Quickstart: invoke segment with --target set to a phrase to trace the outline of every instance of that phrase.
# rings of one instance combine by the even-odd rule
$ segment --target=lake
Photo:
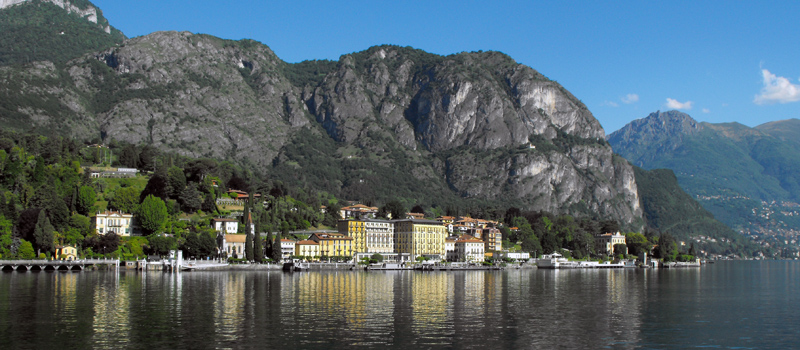
[[[252,348],[265,349],[440,348],[465,349],[587,349],[604,348],[669,349],[693,347],[751,349],[783,349],[800,347],[800,262],[789,261],[728,261],[689,269],[533,270],[438,272],[397,271],[393,272],[335,271],[287,273],[276,271],[205,272],[170,273],[125,271],[45,272],[3,272],[0,276],[0,349],[161,349]]]

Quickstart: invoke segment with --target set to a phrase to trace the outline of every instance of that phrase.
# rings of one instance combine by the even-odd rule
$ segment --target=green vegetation
[[[688,242],[700,235],[713,238],[718,242],[707,240],[700,243],[701,247],[708,252],[720,254],[744,254],[749,256],[759,248],[731,229],[715,219],[713,215],[704,209],[693,199],[679,188],[677,179],[671,170],[659,169],[648,171],[634,166],[637,186],[644,213],[644,217],[648,227],[657,231],[673,234],[677,238]],[[723,243],[722,239],[730,242]]]
[[[58,6],[37,0],[33,0],[26,4],[9,7],[0,12],[0,44],[0,65],[22,64],[42,60],[47,60],[57,63],[63,63],[84,53],[106,49],[122,42],[124,35],[113,27],[110,35],[106,33],[101,29],[109,23],[98,13],[98,24],[92,23],[76,14],[69,14]],[[74,5],[84,8],[90,6],[89,1],[71,1]]]

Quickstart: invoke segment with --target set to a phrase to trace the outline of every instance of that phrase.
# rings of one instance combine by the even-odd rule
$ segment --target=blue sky
[[[131,38],[156,31],[175,30],[209,34],[228,39],[255,39],[269,46],[283,61],[294,62],[310,59],[337,59],[342,55],[382,44],[409,46],[444,55],[465,51],[490,50],[500,51],[560,83],[586,104],[608,133],[657,110],[680,109],[698,120],[717,123],[733,121],[752,126],[770,121],[800,117],[800,1],[495,1],[284,1],[138,0],[134,1],[93,0],[112,24]]]

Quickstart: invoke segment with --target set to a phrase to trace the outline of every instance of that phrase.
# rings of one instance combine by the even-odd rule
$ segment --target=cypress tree
[[[281,235],[281,231],[278,231],[275,236],[275,237],[274,241],[272,245],[271,258],[276,261],[280,261],[282,259],[281,242],[282,237]]]
[[[254,260],[258,263],[262,263],[264,255],[263,250],[263,244],[259,231],[257,230],[255,235],[253,248]]]
[[[248,232],[246,235],[245,250],[245,256],[246,260],[251,261],[253,261],[253,252],[254,254],[253,245],[253,239],[252,235]]]

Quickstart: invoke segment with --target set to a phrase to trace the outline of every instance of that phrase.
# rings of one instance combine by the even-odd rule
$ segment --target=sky
[[[715,123],[734,122],[755,126],[766,122],[800,117],[800,1],[469,1],[373,1],[147,0],[92,0],[110,22],[129,37],[170,30],[209,34],[226,39],[253,39],[267,45],[283,60],[291,63],[314,59],[337,60],[342,55],[384,44],[408,46],[443,55],[467,51],[500,51],[563,85],[586,105],[608,133],[658,110],[680,110],[698,120]]]

